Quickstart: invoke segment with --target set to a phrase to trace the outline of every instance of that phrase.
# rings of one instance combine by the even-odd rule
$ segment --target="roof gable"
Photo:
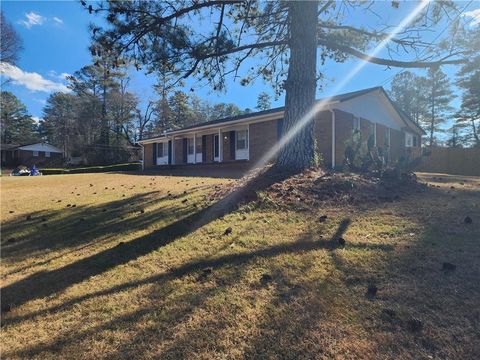
[[[19,150],[30,151],[38,151],[47,152],[58,153],[62,153],[64,152],[60,149],[54,146],[47,143],[34,143],[36,144],[32,144],[18,147]]]

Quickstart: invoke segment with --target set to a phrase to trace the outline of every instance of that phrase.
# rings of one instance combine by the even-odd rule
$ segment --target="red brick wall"
[[[273,120],[252,124],[249,127],[249,138],[250,142],[249,147],[250,155],[250,161],[255,163],[261,159],[270,149],[274,147],[277,140],[277,126],[278,120]]]
[[[175,145],[174,143],[175,149],[175,164],[183,164],[183,139],[181,138],[179,139],[175,139]]]
[[[206,157],[205,161],[206,163],[210,163],[213,162],[213,150],[214,134],[209,134],[207,135],[206,136]]]
[[[327,111],[322,111],[317,114],[315,118],[314,129],[314,137],[316,141],[317,145],[317,150],[321,155],[323,161],[322,163],[327,166],[331,166],[331,156],[332,142],[331,144],[332,127],[331,112]]]
[[[362,137],[362,138],[364,141],[368,141],[368,138],[371,136],[369,135],[373,135],[373,123],[366,119],[362,118],[360,120],[360,129]]]
[[[376,126],[376,146],[379,148],[383,148],[381,149],[386,150],[386,143],[387,139],[385,137],[385,130],[387,127],[383,125],[377,123]]]
[[[345,146],[346,148],[345,142],[351,138],[353,133],[353,114],[349,113],[339,110],[335,110],[335,136],[336,140],[335,147],[335,158],[336,166],[342,166],[344,161]]]
[[[156,145],[151,143],[149,144],[145,144],[144,147],[144,168],[152,167],[154,165],[153,160],[153,146]]]
[[[390,152],[390,156],[392,160],[398,160],[404,153],[405,146],[405,142],[404,133],[398,130],[392,129],[390,131],[390,139],[391,143]]]
[[[222,132],[222,138],[223,142],[222,144],[223,152],[222,150],[223,156],[223,157],[222,161],[229,162],[227,161],[232,161],[231,157],[230,148],[230,132],[228,131],[224,132]]]

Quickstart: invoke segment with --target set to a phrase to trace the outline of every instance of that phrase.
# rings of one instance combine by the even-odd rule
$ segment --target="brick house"
[[[214,164],[232,167],[238,166],[248,167],[255,166],[269,150],[273,148],[282,135],[282,130],[284,107],[211,121],[169,132],[157,137],[143,140],[139,142],[143,149],[144,169],[185,166],[198,166]],[[331,97],[322,103],[322,110],[317,112],[314,117],[314,133],[318,150],[322,157],[324,165],[333,168],[340,167],[344,160],[345,143],[352,135],[355,130],[360,130],[364,139],[373,136],[375,145],[389,152],[391,160],[397,159],[406,154],[419,154],[421,143],[421,137],[424,131],[399,109],[395,105],[381,86]]]
[[[2,166],[12,167],[20,165],[30,166],[34,164],[48,164],[63,158],[63,151],[55,146],[45,143],[36,143],[32,144],[23,145],[7,144],[2,144],[1,149],[1,162]]]

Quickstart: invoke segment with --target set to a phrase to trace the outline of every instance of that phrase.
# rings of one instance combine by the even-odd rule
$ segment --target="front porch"
[[[250,158],[249,124],[246,124],[199,131],[195,131],[172,135],[168,135],[161,139],[157,139],[152,144],[151,164],[155,166],[211,164],[244,161],[248,161]],[[143,159],[147,159],[148,153]]]

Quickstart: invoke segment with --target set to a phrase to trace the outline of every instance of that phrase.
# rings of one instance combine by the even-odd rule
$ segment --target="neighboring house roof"
[[[17,147],[18,150],[29,151],[38,151],[56,153],[62,153],[64,152],[60,149],[54,146],[47,143],[43,143],[39,142],[41,143],[36,143],[32,144],[24,145]]]
[[[4,151],[12,151],[19,147],[21,145],[15,144],[2,144],[4,143],[0,144],[0,149]]]
[[[218,119],[189,126],[180,129],[169,131],[162,135],[146,139],[139,141],[139,144],[149,142],[150,140],[163,138],[170,134],[207,127],[224,124],[235,123],[252,120],[252,118],[259,118],[277,114],[282,117],[285,107],[278,107],[263,111],[244,114],[225,118]],[[343,102],[376,91],[382,92],[408,128],[424,134],[426,133],[416,124],[402,111],[395,105],[381,85],[379,86],[337,95],[326,98],[316,100],[316,102],[326,101],[326,104],[336,102],[334,103]]]

